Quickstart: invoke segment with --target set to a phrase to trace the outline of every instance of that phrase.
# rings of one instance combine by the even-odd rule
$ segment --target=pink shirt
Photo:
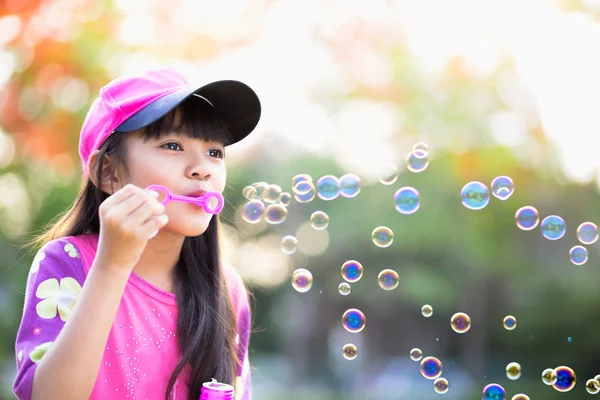
[[[180,357],[176,336],[177,305],[175,295],[157,288],[133,272],[127,284],[111,329],[93,391],[90,399],[107,399],[142,400],[163,399],[169,378]],[[50,347],[72,312],[96,253],[98,234],[56,239],[43,247],[35,257],[28,278],[23,317],[16,339],[17,373],[13,389],[19,399],[30,399],[34,374],[37,364]],[[235,386],[237,399],[251,400],[251,383],[248,356],[250,317],[247,293],[239,275],[233,268],[224,264],[223,266],[237,318],[238,332],[236,339],[238,357],[244,362],[238,366]],[[172,399],[187,399],[187,386],[181,374],[174,388]]]

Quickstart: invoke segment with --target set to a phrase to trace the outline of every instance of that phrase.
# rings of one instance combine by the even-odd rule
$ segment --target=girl
[[[34,260],[28,278],[23,315],[16,342],[17,374],[13,389],[19,399],[198,399],[202,384],[213,379],[236,386],[236,399],[251,399],[251,384],[247,351],[250,327],[248,295],[239,275],[219,258],[218,219],[194,204],[172,202],[165,206],[158,201],[157,193],[143,189],[152,184],[164,185],[174,194],[198,196],[207,191],[222,192],[225,186],[224,147],[241,140],[255,128],[260,116],[260,102],[252,89],[238,81],[218,81],[201,87],[193,86],[178,72],[166,68],[116,79],[101,89],[86,118],[81,131],[79,149],[84,174],[81,189],[71,209],[47,232],[31,242],[41,247]]]

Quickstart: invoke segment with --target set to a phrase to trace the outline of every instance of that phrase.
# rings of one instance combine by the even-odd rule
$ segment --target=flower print
[[[72,258],[76,258],[78,257],[78,253],[75,247],[70,243],[69,243],[64,246],[64,251],[69,254]]]
[[[53,343],[54,342],[46,342],[35,347],[31,353],[29,354],[30,358],[34,363],[38,363],[47,352],[50,348]]]
[[[30,271],[30,274],[36,273],[39,270],[40,262],[45,259],[45,255],[46,256],[44,251],[39,251],[33,260]]]
[[[51,278],[46,280],[39,284],[36,292],[36,296],[43,300],[38,303],[36,307],[37,314],[42,318],[49,319],[56,318],[57,310],[62,321],[66,322],[71,314],[82,290],[80,284],[73,278],[69,277],[61,278],[60,286],[56,278]]]

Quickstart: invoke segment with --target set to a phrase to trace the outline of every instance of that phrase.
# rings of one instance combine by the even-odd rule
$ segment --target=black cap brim
[[[154,101],[130,117],[116,128],[115,132],[131,132],[145,127],[162,117],[181,103],[194,94],[201,96],[210,102],[221,119],[231,134],[232,140],[229,144],[238,142],[250,134],[258,123],[261,113],[261,106],[258,96],[249,86],[241,82],[232,80],[215,81],[199,88],[188,88],[168,94]]]

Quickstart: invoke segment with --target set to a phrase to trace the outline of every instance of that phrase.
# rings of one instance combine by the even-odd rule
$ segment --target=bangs
[[[200,140],[220,143],[225,146],[231,143],[231,135],[226,126],[214,110],[214,108],[205,100],[196,96],[191,96],[164,116],[149,125],[143,129],[143,140],[146,142],[151,139],[158,140],[165,136],[172,134],[181,135],[186,137]]]

